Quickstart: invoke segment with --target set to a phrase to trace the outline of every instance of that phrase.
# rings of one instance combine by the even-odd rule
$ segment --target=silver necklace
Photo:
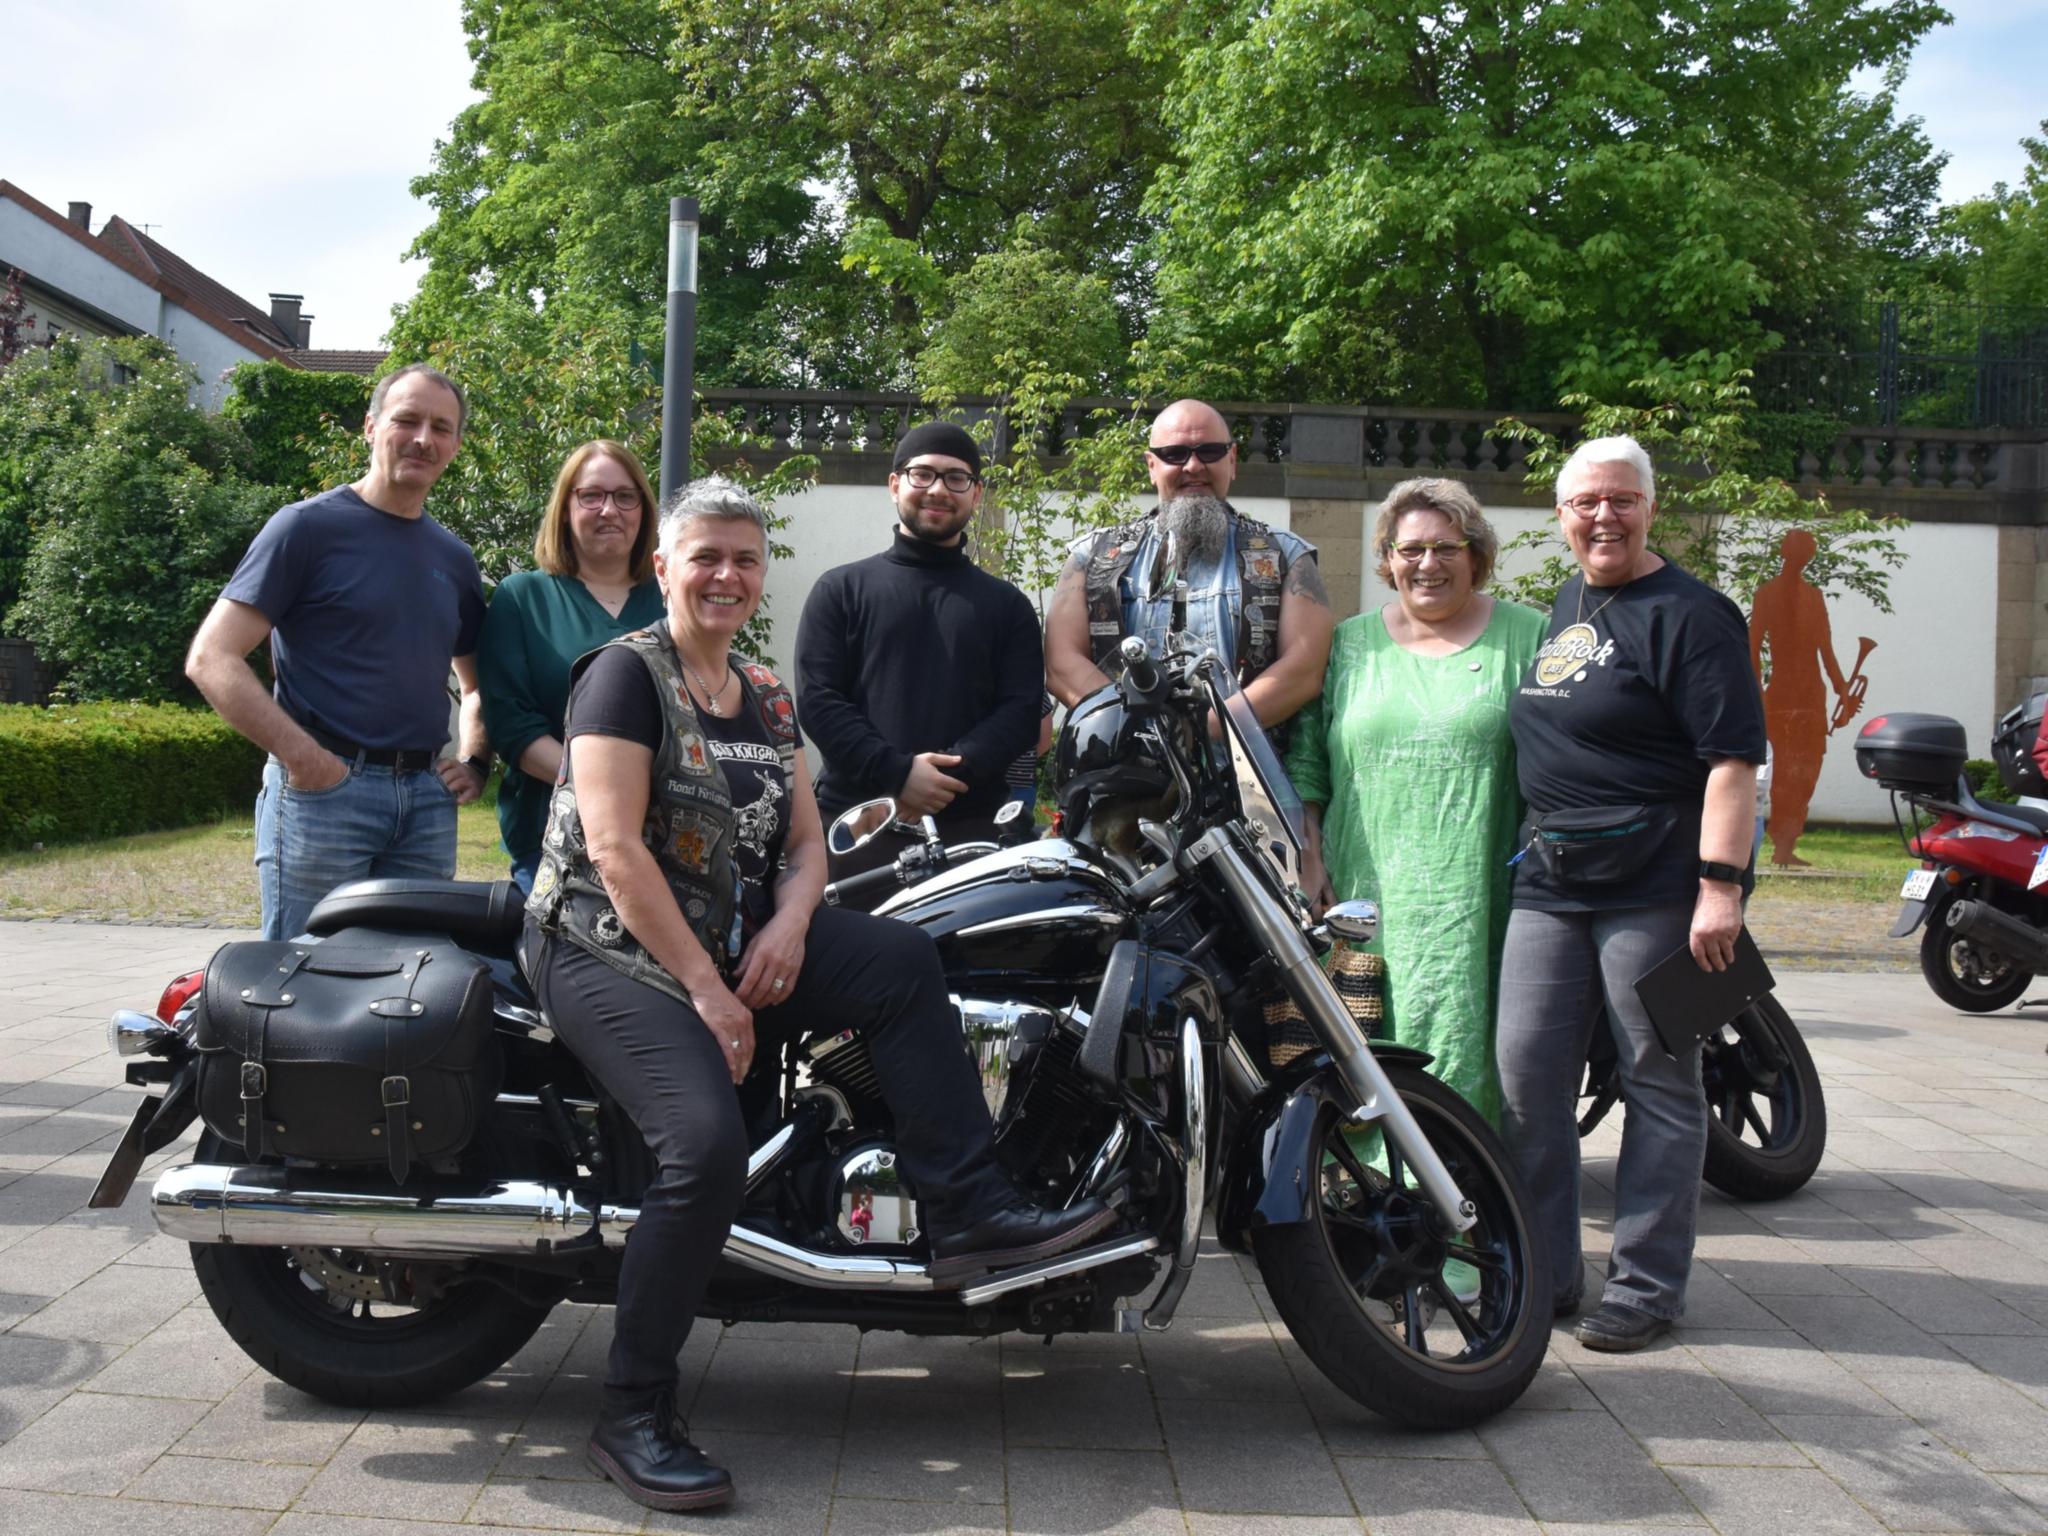
[[[705,696],[705,708],[716,718],[725,718],[725,710],[717,703],[732,672],[729,659],[725,676],[715,691],[702,676],[678,651],[678,659]]]
[[[1584,598],[1587,584],[1582,577],[1581,589],[1578,596],[1576,624],[1586,625],[1591,623],[1584,612]],[[1618,596],[1623,587],[1619,586],[1594,610],[1592,617],[1597,618],[1600,612]]]

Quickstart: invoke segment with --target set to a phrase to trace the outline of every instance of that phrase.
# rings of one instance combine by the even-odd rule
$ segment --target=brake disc
[[[365,1302],[382,1302],[388,1299],[384,1282],[374,1270],[368,1272],[352,1267],[334,1251],[308,1247],[296,1247],[288,1250],[306,1279],[336,1298]]]

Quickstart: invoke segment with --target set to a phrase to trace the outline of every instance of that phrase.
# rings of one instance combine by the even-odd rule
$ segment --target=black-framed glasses
[[[1172,467],[1184,467],[1192,456],[1205,465],[1213,465],[1224,459],[1235,445],[1229,441],[1192,444],[1155,445],[1148,447],[1147,452]]]
[[[642,498],[638,490],[631,487],[618,489],[578,488],[573,493],[579,507],[587,511],[596,511],[602,508],[608,498],[620,512],[633,512],[641,506]]]
[[[941,471],[931,466],[913,464],[900,471],[901,475],[914,488],[924,491],[941,482],[951,492],[964,493],[981,480],[967,469],[949,469]]]
[[[1626,516],[1648,503],[1649,497],[1639,492],[1624,491],[1613,493],[1583,493],[1567,499],[1561,504],[1582,517],[1594,517],[1603,501],[1609,505],[1617,515]]]
[[[1391,551],[1408,564],[1419,564],[1425,555],[1434,553],[1441,562],[1447,562],[1457,554],[1469,548],[1471,540],[1467,539],[1404,543],[1393,546]]]

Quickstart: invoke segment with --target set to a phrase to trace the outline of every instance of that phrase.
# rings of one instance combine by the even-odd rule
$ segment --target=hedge
[[[252,807],[264,756],[210,711],[169,705],[130,703],[93,703],[48,707],[0,705],[0,847],[11,848],[113,836],[192,824]]]

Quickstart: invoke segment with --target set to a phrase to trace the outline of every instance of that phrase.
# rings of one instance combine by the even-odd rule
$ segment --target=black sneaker
[[[1606,1303],[1580,1321],[1575,1331],[1578,1341],[1585,1347],[1592,1350],[1617,1353],[1641,1350],[1672,1329],[1673,1321],[1616,1303]]]
[[[667,1511],[706,1509],[731,1503],[735,1493],[730,1473],[713,1463],[689,1441],[687,1425],[676,1412],[673,1400],[665,1396],[646,1408],[624,1413],[604,1412],[593,1432],[587,1447],[587,1458],[596,1471],[619,1486],[633,1500],[651,1508]]]
[[[964,1229],[936,1234],[932,1239],[933,1261],[929,1271],[935,1281],[952,1282],[980,1273],[1038,1262],[1076,1248],[1113,1225],[1117,1214],[1101,1200],[1090,1198],[1064,1210],[1055,1211],[1023,1200],[999,1208]]]

